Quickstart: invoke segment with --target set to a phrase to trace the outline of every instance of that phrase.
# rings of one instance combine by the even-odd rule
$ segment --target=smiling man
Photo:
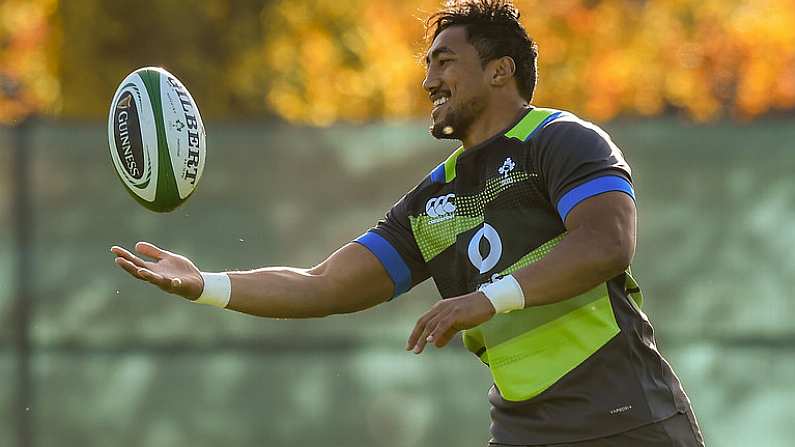
[[[304,318],[359,311],[391,299],[432,276],[443,299],[418,319],[405,348],[419,355],[429,343],[442,348],[461,330],[465,346],[490,369],[495,383],[490,392],[492,445],[661,446],[699,446],[704,444],[688,400],[672,370],[656,349],[651,325],[640,309],[643,297],[628,268],[635,249],[636,213],[631,172],[620,150],[601,129],[567,112],[531,106],[535,86],[537,49],[518,20],[518,11],[508,2],[483,0],[451,4],[428,20],[432,42],[426,56],[427,72],[423,85],[433,104],[431,134],[438,138],[458,139],[464,144],[399,201],[375,227],[311,269],[276,267],[245,272],[203,273],[187,258],[141,242],[136,251],[153,259],[149,262],[120,247],[112,247],[118,265],[135,277],[193,301],[265,317]]]

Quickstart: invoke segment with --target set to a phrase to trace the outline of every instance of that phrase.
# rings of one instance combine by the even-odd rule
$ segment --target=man
[[[143,242],[136,245],[137,252],[154,260],[146,261],[120,247],[113,247],[117,264],[133,276],[188,299],[265,317],[288,318],[318,317],[361,310],[384,302],[432,276],[443,299],[419,318],[405,348],[419,354],[429,343],[442,348],[462,329],[465,346],[490,368],[495,382],[488,396],[492,407],[492,445],[663,446],[703,446],[691,407],[674,373],[655,348],[651,325],[640,309],[642,296],[628,269],[634,253],[636,214],[630,169],[619,150],[601,129],[566,112],[530,107],[536,80],[536,47],[520,23],[518,11],[508,2],[481,0],[451,5],[428,19],[433,39],[426,58],[427,72],[423,85],[433,103],[431,133],[438,138],[460,139],[464,145],[430,173],[417,187],[403,197],[377,226],[312,269],[277,267],[244,272],[202,273],[188,259]]]

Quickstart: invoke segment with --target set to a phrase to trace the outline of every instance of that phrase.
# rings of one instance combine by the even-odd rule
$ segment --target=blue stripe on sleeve
[[[560,117],[563,113],[561,110],[552,114],[543,120],[525,139],[525,143],[529,141],[542,129],[549,123]]]
[[[557,207],[559,214],[564,221],[571,210],[583,201],[589,198],[606,192],[617,191],[624,192],[634,199],[636,198],[631,184],[625,178],[617,176],[603,176],[588,181],[568,191],[558,202]]]
[[[403,259],[394,247],[384,238],[373,231],[369,231],[353,241],[359,243],[369,249],[381,262],[394,284],[395,289],[393,298],[406,292],[411,288],[411,274],[409,268]]]
[[[431,173],[431,181],[434,183],[438,183],[445,184],[445,175],[444,162],[435,168]]]

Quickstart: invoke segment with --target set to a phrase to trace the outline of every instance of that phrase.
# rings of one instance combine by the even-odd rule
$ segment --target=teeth
[[[433,106],[436,107],[440,106],[444,104],[448,101],[449,98],[447,97],[440,97],[433,102]]]

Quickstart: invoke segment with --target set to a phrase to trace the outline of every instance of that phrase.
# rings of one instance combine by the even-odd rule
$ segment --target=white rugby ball
[[[205,163],[206,147],[205,129],[197,106],[187,89],[176,77],[159,67],[146,67],[134,71],[123,80],[113,98],[109,114],[108,135],[111,158],[117,174],[125,188],[138,202],[152,211],[165,212],[173,210],[185,201],[194,191],[202,175]]]

